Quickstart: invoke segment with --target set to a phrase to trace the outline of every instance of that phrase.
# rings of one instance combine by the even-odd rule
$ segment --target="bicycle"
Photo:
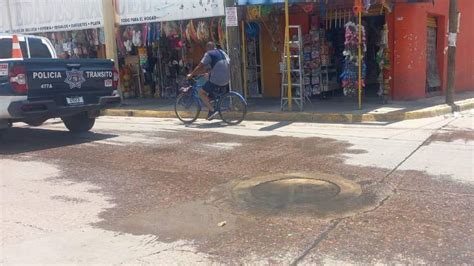
[[[238,92],[230,91],[225,87],[221,87],[218,94],[214,96],[210,94],[211,104],[213,104],[215,110],[217,110],[222,121],[229,125],[238,125],[244,120],[247,112],[247,102]],[[205,79],[202,75],[201,77],[188,80],[190,86],[183,87],[178,91],[180,92],[175,103],[175,113],[179,120],[185,124],[191,124],[198,119],[203,106],[203,103],[199,96],[198,91],[200,87],[204,84]]]

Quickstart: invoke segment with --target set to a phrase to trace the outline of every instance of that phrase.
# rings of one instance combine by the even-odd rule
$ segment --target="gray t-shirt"
[[[209,81],[219,86],[225,86],[229,84],[230,78],[230,59],[228,55],[222,50],[218,49],[213,50],[209,51],[202,57],[201,63],[206,66],[210,70],[210,74]]]

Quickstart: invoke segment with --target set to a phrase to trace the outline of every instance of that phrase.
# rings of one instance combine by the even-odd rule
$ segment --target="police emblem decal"
[[[67,83],[69,85],[70,89],[78,88],[80,89],[83,83],[86,81],[83,74],[83,71],[75,70],[71,70],[73,71],[66,71],[67,79],[66,77],[65,83]]]

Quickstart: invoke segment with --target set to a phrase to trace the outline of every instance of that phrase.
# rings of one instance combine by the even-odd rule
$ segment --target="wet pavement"
[[[201,122],[187,128],[172,119],[159,119],[104,117],[99,120],[93,133],[71,136],[57,120],[38,128],[22,126],[11,129],[0,143],[2,230],[2,264],[23,263],[200,264],[223,263],[230,264],[253,263],[259,264],[418,263],[461,264],[474,262],[474,203],[474,113],[467,112],[457,115],[388,124],[376,123],[358,125],[249,122],[233,127],[226,127],[217,122]]]

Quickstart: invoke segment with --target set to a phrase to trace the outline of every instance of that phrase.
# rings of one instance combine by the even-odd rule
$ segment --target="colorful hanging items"
[[[345,49],[343,53],[344,57],[344,69],[340,77],[342,81],[342,86],[344,89],[344,95],[351,97],[357,95],[358,87],[358,76],[359,72],[358,63],[359,27],[358,25],[351,21],[345,25],[346,30],[345,35]],[[365,88],[366,66],[364,60],[364,56],[367,50],[366,43],[366,37],[365,28],[361,25],[362,31],[362,74],[361,72],[362,81],[361,86]]]
[[[259,35],[259,27],[257,23],[253,22],[249,22],[245,24],[245,31],[247,38],[251,39],[253,38],[257,38]]]
[[[138,49],[139,61],[142,68],[146,68],[148,64],[148,58],[147,49],[143,47],[139,47]]]
[[[210,31],[211,41],[215,42],[213,43],[218,43],[219,41],[218,26],[219,20],[215,18],[212,18],[210,24]]]
[[[197,36],[197,32],[195,27],[194,24],[193,20],[190,20],[186,27],[186,36],[188,43],[195,43],[199,42],[199,40]]]
[[[300,3],[299,6],[306,14],[310,14],[312,13],[314,9],[314,5],[311,3]]]
[[[165,36],[169,38],[174,37],[179,34],[179,26],[176,22],[172,21],[170,22],[164,22],[163,25],[163,31],[165,35]]]
[[[218,30],[219,42],[222,48],[226,46],[226,39],[225,28],[226,30],[225,20],[222,18],[221,18],[218,24]]]
[[[322,45],[324,45],[324,52],[328,53],[329,49],[325,38],[325,34],[324,29],[319,29],[319,18],[315,16],[311,16],[311,28],[308,34],[305,35],[303,41],[303,52],[304,74],[305,96],[308,97],[322,93],[322,87],[328,86],[325,84],[321,84],[321,61],[322,57],[329,58],[329,55],[325,55],[321,54],[322,49]],[[328,89],[324,87],[325,91]],[[328,64],[330,62],[325,62]]]
[[[133,32],[133,36],[132,41],[133,45],[137,47],[141,47],[143,43],[142,40],[142,36],[143,38],[141,30],[134,30]]]
[[[371,5],[371,0],[363,0],[363,4],[364,10],[366,13],[370,11],[369,10],[372,4]]]
[[[247,9],[247,20],[255,20],[260,19],[261,15],[261,6],[248,6]]]
[[[195,43],[199,42],[199,40],[197,36],[197,31],[195,25],[194,27],[194,22],[191,20],[190,20],[187,27],[186,28],[187,32],[186,33],[187,39],[188,37],[188,42],[191,43],[195,42]]]
[[[121,32],[120,33],[120,28],[117,28],[115,34],[116,32],[116,41],[118,49],[120,54],[125,55],[127,51],[126,50],[122,36],[123,36]]]
[[[391,88],[390,84],[391,80],[391,76],[390,72],[391,68],[390,51],[388,44],[388,27],[386,23],[383,28],[379,51],[377,52],[376,59],[378,65],[380,69],[380,73],[378,79],[380,85],[378,95],[383,98],[384,103],[386,103],[390,97]]]
[[[210,37],[209,32],[209,26],[206,21],[203,20],[198,23],[197,32],[197,37],[198,41],[203,43],[209,41]]]
[[[320,8],[319,6],[320,14],[321,18],[324,19],[326,18],[327,14],[327,3],[325,3],[325,2],[321,0],[320,3]]]

